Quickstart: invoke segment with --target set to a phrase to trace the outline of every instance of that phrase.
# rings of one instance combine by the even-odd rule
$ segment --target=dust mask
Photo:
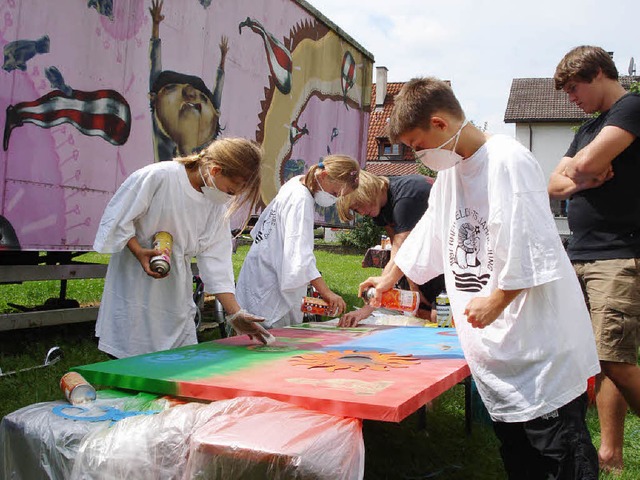
[[[201,169],[199,169],[199,173],[204,184],[201,188],[203,195],[211,202],[217,205],[223,205],[230,201],[233,196],[218,189],[215,182],[215,178],[211,177],[211,173],[207,172],[212,186],[208,185],[202,173]]]
[[[315,203],[321,207],[329,207],[333,205],[337,202],[337,197],[325,191],[322,187],[318,179],[315,179],[320,189],[320,191],[314,193],[314,199]]]
[[[455,152],[462,130],[466,125],[469,122],[465,119],[458,131],[448,140],[438,147],[433,149],[425,149],[416,152],[416,158],[420,160],[425,166],[434,171],[441,171],[453,167],[463,160],[462,156]],[[442,148],[455,140],[453,149],[449,150]]]

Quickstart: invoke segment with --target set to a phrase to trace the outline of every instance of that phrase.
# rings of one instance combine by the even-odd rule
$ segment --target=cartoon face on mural
[[[162,1],[152,0],[152,5],[149,9],[152,20],[150,84],[151,88],[149,96],[153,117],[153,124],[156,161],[170,160],[177,156],[187,155],[199,151],[215,139],[220,131],[220,113],[225,61],[229,49],[227,37],[222,36],[219,46],[220,56],[216,79],[216,86],[213,94],[200,77],[189,75],[168,70],[162,71],[159,27],[164,18],[162,14]]]
[[[219,125],[219,114],[213,103],[214,99],[212,94],[200,78],[169,71],[163,71],[158,77],[153,86],[153,90],[150,95],[154,114],[154,118],[162,132],[176,143],[179,154],[185,154],[197,150],[199,146],[205,145],[215,138]]]

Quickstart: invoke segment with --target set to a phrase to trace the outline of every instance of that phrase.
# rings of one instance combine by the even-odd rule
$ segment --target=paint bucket
[[[76,405],[93,401],[96,399],[96,391],[93,386],[86,381],[78,372],[68,372],[60,379],[60,387],[66,398],[71,404]]]
[[[173,241],[172,235],[169,232],[161,231],[154,234],[153,245],[154,249],[163,251],[160,255],[155,256],[150,259],[150,267],[153,271],[162,275],[168,274],[171,265],[171,261],[170,259]]]

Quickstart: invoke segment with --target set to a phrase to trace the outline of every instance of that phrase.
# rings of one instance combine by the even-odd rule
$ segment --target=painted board
[[[463,357],[455,329],[438,328],[373,326],[362,328],[343,329],[319,324],[303,324],[298,327],[271,330],[278,340],[272,346],[261,346],[243,336],[73,368],[93,384],[207,400],[227,399],[242,396],[264,396],[330,414],[367,419],[398,422],[469,375],[469,369]]]

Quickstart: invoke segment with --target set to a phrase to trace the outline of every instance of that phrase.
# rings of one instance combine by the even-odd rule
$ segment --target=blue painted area
[[[410,354],[417,357],[434,359],[439,358],[464,358],[457,334],[454,328],[402,327],[375,331],[368,335],[337,345],[327,347],[323,350],[357,350],[362,351],[371,350],[383,353],[395,353],[401,355]]]
[[[110,421],[112,424],[125,418],[141,415],[152,415],[160,412],[159,410],[139,411],[124,411],[114,407],[107,406],[99,407],[100,415],[90,415],[94,412],[89,408],[67,405],[59,405],[52,408],[52,412],[56,415],[64,418],[77,421],[94,422]],[[78,414],[71,414],[71,411]]]

